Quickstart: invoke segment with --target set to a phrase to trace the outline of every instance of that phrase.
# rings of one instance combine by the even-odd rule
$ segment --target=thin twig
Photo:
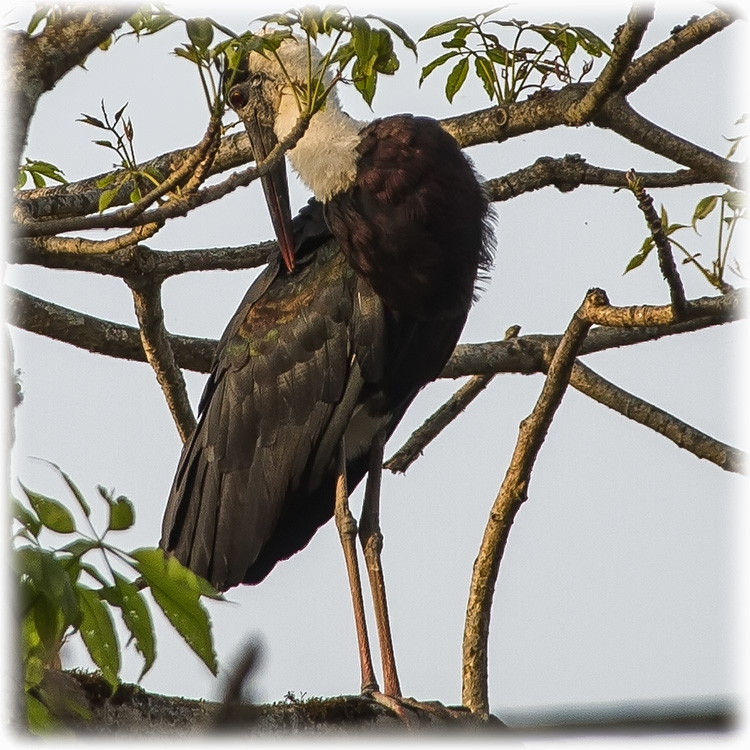
[[[461,387],[418,428],[413,432],[401,448],[383,464],[384,468],[393,472],[405,472],[409,467],[422,453],[428,444],[462,413],[468,406],[486,387],[495,375],[476,375]]]
[[[201,142],[195,146],[189,157],[162,182],[137,201],[123,208],[108,214],[82,217],[75,217],[37,222],[24,221],[18,227],[18,234],[23,237],[48,236],[71,231],[79,231],[89,229],[103,229],[128,226],[152,204],[172,190],[186,177],[190,178],[190,184],[194,189],[198,186],[195,182],[195,173],[205,178],[207,170],[217,146],[216,142],[220,131],[220,119],[212,118]]]
[[[685,291],[671,249],[671,245],[660,218],[654,207],[652,197],[644,190],[642,182],[633,169],[627,172],[628,185],[638,201],[638,205],[644,215],[656,247],[661,272],[668,285],[675,318],[677,320],[684,316],[686,305]]]
[[[624,416],[657,432],[696,456],[710,461],[726,471],[738,473],[746,473],[747,460],[744,452],[707,435],[663,410],[645,401],[617,386],[596,373],[578,360],[574,366],[570,380],[570,385],[600,403],[616,411]]]
[[[533,466],[567,387],[574,361],[591,325],[589,310],[607,304],[606,295],[600,290],[591,289],[573,317],[553,357],[542,391],[532,412],[520,425],[518,440],[506,474],[491,510],[478,555],[474,564],[463,638],[463,671],[462,704],[474,713],[484,717],[489,716],[488,667],[488,642],[492,600],[500,563],[511,526],[517,512],[526,499]]]

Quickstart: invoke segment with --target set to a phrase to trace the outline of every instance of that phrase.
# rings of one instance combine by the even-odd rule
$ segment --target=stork
[[[334,88],[287,158],[315,196],[292,223],[284,162],[261,179],[280,248],[246,294],[221,338],[200,404],[197,428],[183,448],[165,513],[161,546],[220,590],[262,581],[277,563],[304,549],[318,528],[335,515],[351,586],[359,650],[363,694],[400,699],[401,691],[395,665],[380,558],[379,494],[384,445],[418,391],[439,374],[457,343],[475,294],[477,278],[489,269],[494,241],[488,200],[472,166],[453,138],[433,119],[408,115],[391,116],[362,124],[342,111]],[[258,161],[294,129],[300,113],[293,91],[276,60],[251,53],[245,71],[228,93],[228,100],[244,122]],[[370,655],[356,552],[358,534],[369,576],[383,665],[383,692],[379,690]],[[308,79],[308,44],[292,36],[277,49],[287,75],[301,83]],[[348,494],[368,475],[359,528],[349,509]],[[315,49],[313,63],[320,67],[322,59]]]

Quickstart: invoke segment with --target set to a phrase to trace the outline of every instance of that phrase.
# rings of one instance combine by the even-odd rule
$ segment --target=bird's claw
[[[407,729],[413,729],[435,723],[444,724],[464,720],[471,715],[467,708],[459,707],[448,707],[438,701],[419,701],[413,698],[394,697],[383,693],[377,690],[372,690],[365,693],[371,699],[393,712],[402,722]]]

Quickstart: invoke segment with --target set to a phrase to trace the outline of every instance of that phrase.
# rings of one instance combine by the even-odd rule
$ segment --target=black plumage
[[[380,426],[390,435],[418,390],[439,374],[455,345],[469,310],[431,320],[396,311],[384,304],[367,280],[353,269],[324,221],[321,203],[314,201],[295,219],[295,271],[289,275],[276,254],[247,293],[222,336],[200,404],[198,427],[183,449],[164,517],[161,546],[222,591],[239,583],[258,583],[277,563],[305,547],[317,529],[331,518],[334,505],[335,461],[339,444],[347,429],[347,478],[350,491],[360,482],[367,470],[369,439]]]

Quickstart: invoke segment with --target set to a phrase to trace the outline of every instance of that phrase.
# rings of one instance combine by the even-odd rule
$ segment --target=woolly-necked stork
[[[313,116],[305,133],[287,157],[315,197],[292,223],[284,163],[262,180],[280,249],[246,294],[223,335],[200,403],[198,427],[183,448],[163,522],[162,547],[221,590],[262,581],[276,564],[304,548],[318,528],[334,516],[342,541],[352,591],[362,672],[362,692],[380,695],[370,658],[355,545],[358,527],[348,508],[348,493],[368,474],[359,532],[371,586],[382,655],[385,695],[400,698],[380,563],[379,494],[383,446],[419,390],[438,375],[455,347],[473,300],[477,278],[490,267],[493,242],[488,201],[473,168],[452,137],[433,119],[400,114],[361,124],[342,111],[333,89],[323,109]],[[296,99],[276,61],[251,53],[245,75],[229,90],[229,101],[244,122],[258,160],[291,131],[299,118]],[[277,50],[288,75],[304,83],[308,74],[307,44],[292,37]]]

